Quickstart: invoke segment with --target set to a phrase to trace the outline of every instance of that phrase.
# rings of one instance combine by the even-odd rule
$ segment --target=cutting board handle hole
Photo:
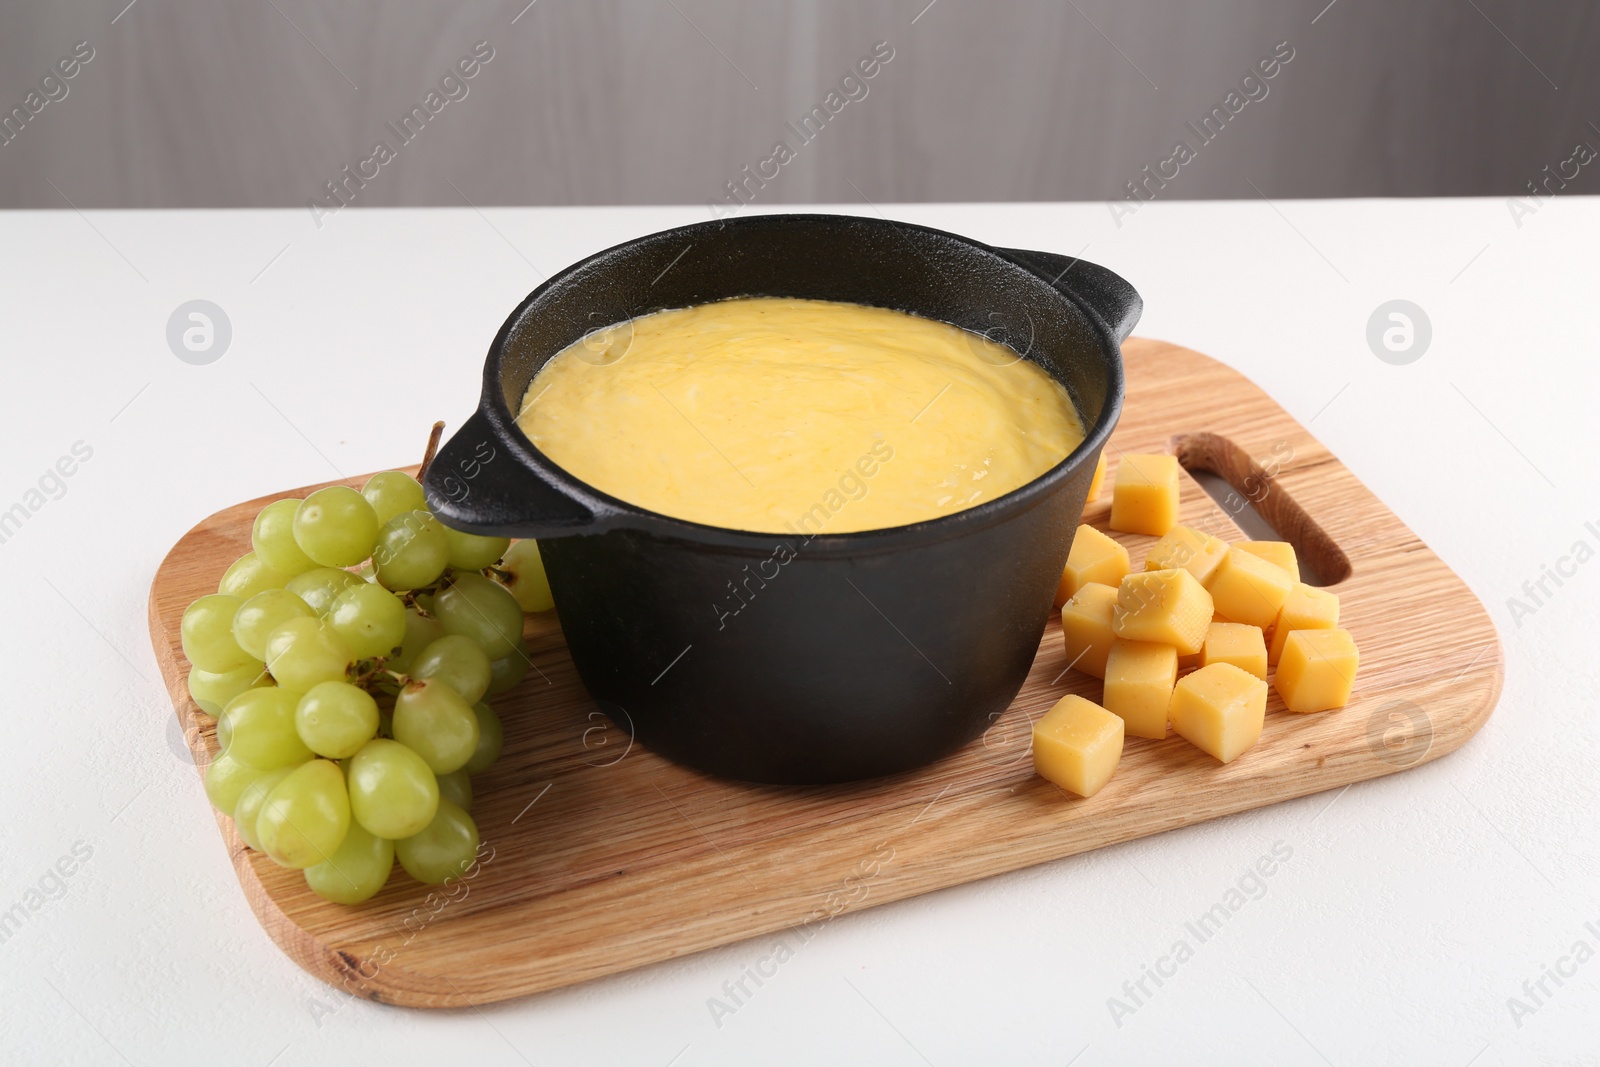
[[[1175,436],[1170,444],[1180,463],[1242,531],[1255,540],[1285,540],[1294,547],[1301,572],[1300,579],[1310,585],[1333,586],[1349,578],[1352,568],[1347,555],[1276,480],[1280,472],[1293,462],[1294,450],[1288,442],[1282,442],[1259,462],[1230,439],[1213,433],[1193,433]]]

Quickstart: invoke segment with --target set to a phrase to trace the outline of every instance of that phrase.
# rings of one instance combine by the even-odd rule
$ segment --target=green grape
[[[524,539],[513,543],[505,552],[500,568],[510,575],[509,588],[523,611],[530,612],[549,611],[555,605],[537,541],[533,539]]]
[[[346,486],[336,485],[317,490],[299,504],[292,525],[294,540],[303,552],[319,565],[331,567],[348,567],[359,563],[371,556],[380,529],[376,513],[361,494]]]
[[[491,661],[491,681],[485,692],[485,696],[494,696],[509,690],[519,684],[531,670],[532,666],[526,639],[519,639],[517,646],[510,655]]]
[[[406,610],[404,602],[385,588],[375,583],[362,582],[339,594],[327,616],[328,625],[344,639],[358,659],[387,656],[402,644],[406,630]]]
[[[263,591],[284,586],[289,576],[280,573],[270,567],[252,551],[239,558],[225,571],[218,588],[219,593],[236,596],[242,600],[247,599]]]
[[[286,583],[286,589],[302,598],[317,616],[326,616],[332,608],[334,602],[339,594],[362,583],[363,579],[357,575],[343,569],[319,567],[295,576]]]
[[[375,736],[379,723],[378,707],[373,697],[360,688],[342,681],[325,681],[314,686],[299,699],[294,720],[299,738],[317,755],[334,759],[343,759],[354,755],[364,744]]]
[[[241,792],[233,813],[236,831],[247,846],[255,851],[263,851],[256,833],[256,824],[260,810],[271,790],[293,770],[294,766],[285,766],[264,773],[255,779]]]
[[[495,564],[506,551],[510,543],[509,538],[480,536],[445,526],[444,530],[449,544],[449,566],[459,570],[478,571]]]
[[[385,524],[398,515],[415,510],[427,510],[425,493],[416,479],[402,471],[388,471],[374,474],[365,484],[361,492],[363,496],[373,508],[380,524]]]
[[[411,609],[406,609],[406,633],[399,653],[390,658],[387,664],[389,668],[402,673],[408,672],[416,657],[423,649],[445,635],[442,625],[434,618],[422,615]]]
[[[307,885],[321,897],[336,903],[351,905],[370,899],[386,884],[394,864],[394,844],[390,840],[375,836],[356,823],[352,821],[339,848],[325,860],[304,869]]]
[[[324,861],[336,853],[346,835],[352,817],[344,777],[338,765],[331,761],[318,759],[301,764],[275,786],[262,803],[256,819],[255,832],[263,851],[282,867],[305,868]]]
[[[231,625],[232,633],[236,641],[253,659],[265,661],[267,639],[277,627],[292,618],[313,616],[312,610],[300,597],[286,589],[270,589],[257,594],[244,602],[236,612]]]
[[[242,602],[238,597],[225,594],[211,594],[198,598],[185,610],[180,626],[182,645],[185,655],[194,666],[217,674],[248,665],[253,658],[237,643],[232,633],[232,620]]]
[[[449,561],[450,547],[443,525],[427,511],[416,510],[400,514],[387,522],[379,533],[372,557],[377,569],[377,580],[390,590],[414,590],[429,586],[441,576]]]
[[[319,682],[344,679],[354,661],[354,656],[345,641],[324,622],[314,618],[296,618],[284,623],[274,630],[268,642],[266,662],[269,670],[279,686],[298,694],[307,692]]]
[[[488,769],[503,751],[503,726],[496,712],[486,702],[479,702],[472,707],[478,723],[478,742],[472,755],[462,769],[469,774],[478,774]]]
[[[264,770],[305,762],[312,757],[312,752],[300,738],[296,729],[297,694],[278,687],[262,687],[247,690],[232,700],[223,711],[222,719],[226,724],[225,754],[242,764]]]
[[[349,797],[353,818],[364,828],[377,836],[392,839],[408,837],[426,828],[435,816],[439,802],[437,778],[421,757],[398,741],[379,738],[368,742],[347,764]]]
[[[273,570],[288,577],[300,574],[317,566],[299,547],[294,536],[294,519],[301,502],[299,498],[287,498],[270,503],[258,513],[253,523],[251,538],[255,555]]]
[[[491,681],[491,663],[478,644],[469,638],[457,635],[446,635],[428,645],[413,660],[408,672],[413,679],[441,681],[450,686],[469,704],[481,700]]]
[[[470,815],[456,804],[441,800],[435,817],[422,832],[395,842],[395,852],[403,868],[415,879],[426,884],[441,884],[453,877],[460,877],[474,861],[480,842],[478,830]]]
[[[416,752],[436,774],[452,772],[464,766],[476,750],[479,739],[479,723],[472,706],[444,681],[428,680],[409,682],[397,696],[393,719],[394,739]]]
[[[204,779],[204,786],[208,799],[217,810],[231,816],[235,810],[241,794],[254,781],[266,772],[261,769],[241,763],[224,752],[214,758],[207,767]]]
[[[217,717],[233,698],[246,690],[262,684],[271,684],[262,662],[253,661],[227,672],[213,673],[191,666],[187,680],[188,691],[201,710],[210,716]]]
[[[505,587],[478,574],[465,573],[456,575],[450,586],[436,595],[433,609],[447,633],[464,635],[477,642],[492,660],[513,654],[523,634],[523,613],[515,598]]]
[[[465,810],[470,811],[472,799],[472,787],[468,772],[464,768],[451,773],[437,776],[438,787],[441,800],[453,803]]]

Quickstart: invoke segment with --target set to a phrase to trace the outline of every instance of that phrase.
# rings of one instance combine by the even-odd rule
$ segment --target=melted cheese
[[[573,476],[619,499],[669,516],[726,528],[760,532],[841,533],[909,524],[966,509],[1017,489],[1061,462],[1084,436],[1067,392],[1036,364],[973,332],[897,311],[844,303],[780,298],[741,298],[647,315],[591,334],[552,358],[529,385],[517,422],[538,448]]]

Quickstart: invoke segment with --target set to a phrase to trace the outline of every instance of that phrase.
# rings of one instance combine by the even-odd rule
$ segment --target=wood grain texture
[[[1124,347],[1129,379],[1127,406],[1108,453],[1112,476],[1120,452],[1176,451],[1189,465],[1214,467],[1263,512],[1294,528],[1303,553],[1324,568],[1341,555],[1349,573],[1334,586],[1363,657],[1354,699],[1344,710],[1305,716],[1287,713],[1274,693],[1259,745],[1224,767],[1183,741],[1130,739],[1117,775],[1094,799],[1074,799],[1032,774],[1029,725],[1067,691],[1099,700],[1100,682],[1068,669],[1058,625],[1050,624],[1020,696],[980,741],[922,771],[850,786],[783,788],[729,784],[671,764],[630,741],[598,712],[575,675],[553,616],[529,617],[528,639],[536,672],[496,702],[506,727],[506,753],[475,785],[474,815],[491,852],[473,876],[446,890],[420,886],[398,870],[380,895],[358,908],[329,904],[310,894],[301,877],[244,848],[227,817],[217,819],[246,896],[270,936],[307,971],[358,996],[421,1007],[461,1007],[523,996],[758,935],[777,935],[795,948],[836,915],[1401,770],[1451,752],[1483,724],[1495,705],[1504,674],[1500,644],[1488,615],[1460,579],[1299,424],[1243,377],[1204,356],[1173,345],[1134,338]],[[161,565],[151,589],[150,620],[155,649],[185,734],[202,769],[216,751],[213,725],[188,699],[177,624],[188,601],[213,589],[226,564],[248,549],[250,521],[265,498],[220,511],[186,534]],[[1186,476],[1183,521],[1237,539],[1227,513]],[[1118,534],[1138,562],[1155,539]],[[1105,527],[1109,487],[1085,520]]]

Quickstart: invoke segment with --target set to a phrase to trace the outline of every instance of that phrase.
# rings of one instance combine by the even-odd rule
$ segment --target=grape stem
[[[417,478],[419,482],[425,477],[427,470],[436,455],[445,425],[442,420],[434,423],[431,429],[425,452],[418,471]]]
[[[435,595],[447,584],[442,575],[440,580],[431,585],[412,590],[408,590],[399,595],[402,601],[408,608],[412,608],[425,617],[433,617],[431,613],[425,610],[417,601],[418,597]]]
[[[409,679],[406,674],[385,667],[386,657],[375,657],[370,660],[360,661],[353,670],[353,676],[349,683],[362,688],[368,688],[369,684],[385,676],[395,681],[398,685],[403,686]]]

